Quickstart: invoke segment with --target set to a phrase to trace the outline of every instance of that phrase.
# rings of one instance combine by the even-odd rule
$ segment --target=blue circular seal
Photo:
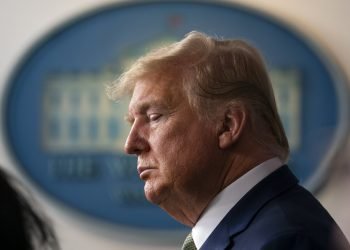
[[[284,124],[291,148],[290,166],[304,185],[313,190],[319,187],[332,157],[341,144],[341,139],[346,132],[345,119],[347,102],[345,85],[317,49],[300,35],[274,19],[237,6],[202,2],[168,1],[113,5],[103,8],[72,21],[54,31],[35,45],[18,66],[8,84],[3,113],[5,133],[9,147],[19,165],[31,179],[52,196],[69,206],[90,215],[121,225],[140,228],[159,229],[174,229],[182,227],[160,209],[144,200],[143,184],[138,177],[135,158],[125,155],[122,149],[129,127],[122,121],[127,109],[128,102],[113,103],[105,97],[105,85],[111,82],[136,58],[154,47],[181,39],[189,31],[196,30],[221,37],[246,39],[261,50],[266,59],[277,100],[279,111]]]

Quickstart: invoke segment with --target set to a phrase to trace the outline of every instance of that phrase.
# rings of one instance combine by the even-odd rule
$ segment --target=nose
[[[132,154],[139,155],[143,152],[145,152],[149,150],[149,144],[147,140],[147,138],[144,132],[137,125],[137,123],[134,123],[125,142],[124,149],[127,154]]]

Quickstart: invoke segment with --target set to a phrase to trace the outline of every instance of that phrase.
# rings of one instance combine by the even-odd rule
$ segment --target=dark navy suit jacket
[[[287,166],[283,166],[264,179],[246,194],[229,212],[219,224],[199,250],[221,250],[225,249],[244,250],[279,250],[300,249],[325,250],[350,249],[349,243],[337,225],[328,213],[316,199],[306,190],[298,184],[298,181],[288,168]]]

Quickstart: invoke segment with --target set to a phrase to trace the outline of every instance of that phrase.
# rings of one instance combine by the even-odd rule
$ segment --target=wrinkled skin
[[[157,77],[143,80],[136,83],[129,107],[128,119],[131,124],[131,129],[125,144],[125,151],[130,154],[135,154],[138,158],[138,169],[140,177],[145,183],[144,190],[147,199],[161,207],[177,220],[189,226],[193,226],[201,213],[215,195],[223,188],[224,178],[228,168],[226,156],[219,147],[218,134],[218,127],[214,124],[203,121],[191,107],[181,87],[171,84],[169,80]]]

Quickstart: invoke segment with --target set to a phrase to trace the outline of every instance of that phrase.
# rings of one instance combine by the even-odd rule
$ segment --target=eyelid
[[[151,121],[155,121],[159,119],[161,116],[161,114],[159,113],[152,113],[148,115],[148,119]]]

